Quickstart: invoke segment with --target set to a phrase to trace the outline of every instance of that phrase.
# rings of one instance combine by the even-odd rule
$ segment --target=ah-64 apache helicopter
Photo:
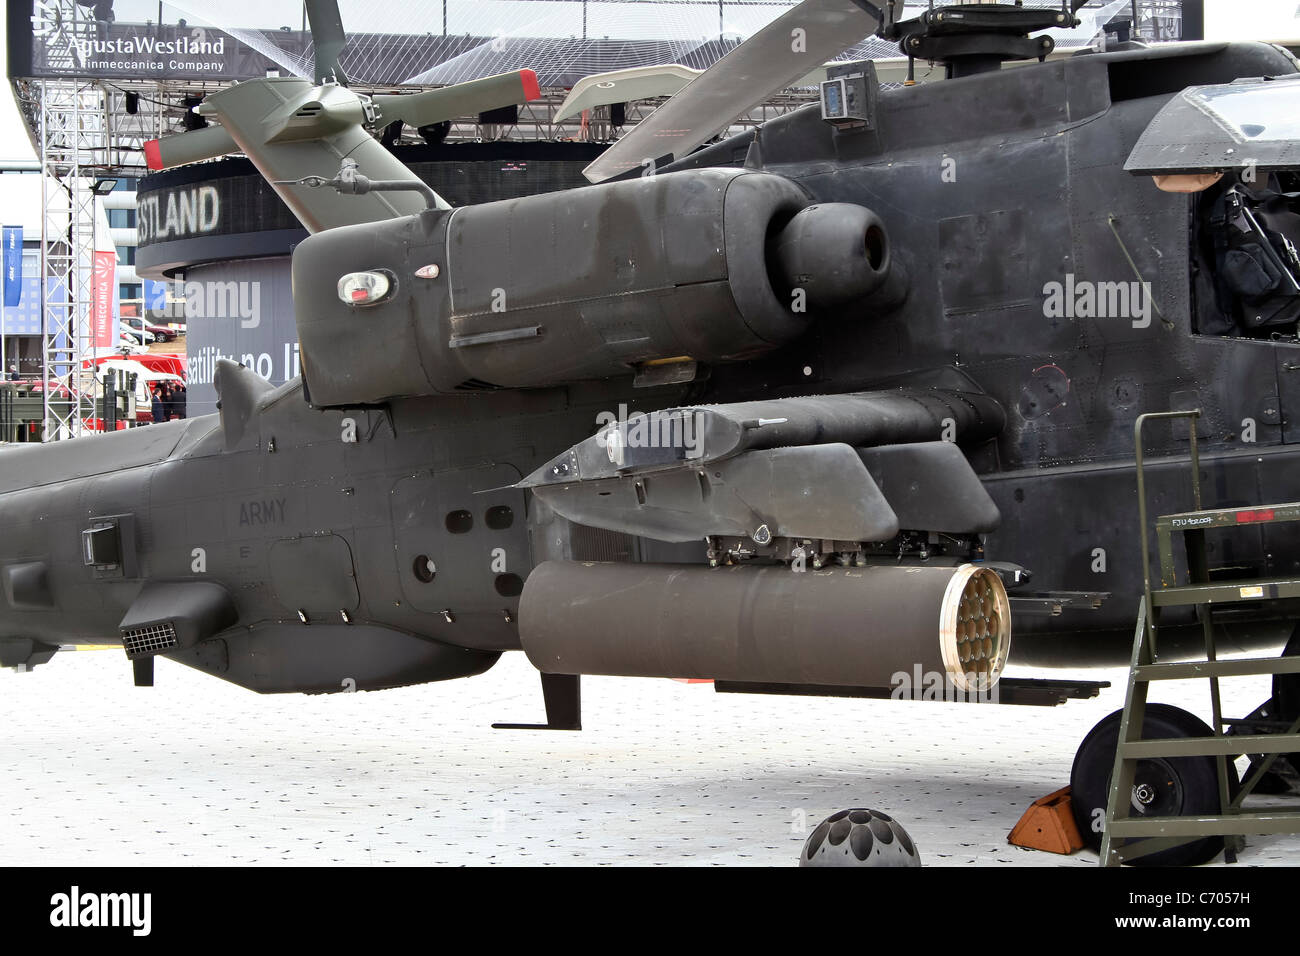
[[[151,143],[154,168],[243,151],[313,234],[293,254],[293,288],[304,375],[278,389],[229,361],[218,367],[219,415],[5,453],[0,460],[0,652],[6,665],[42,662],[60,645],[120,639],[142,683],[159,654],[260,692],[370,690],[482,674],[506,651],[523,650],[542,673],[550,728],[578,727],[578,674],[712,678],[729,691],[888,694],[898,673],[938,673],[963,691],[989,692],[1007,662],[1015,619],[1017,661],[1078,665],[1126,659],[1141,590],[1132,426],[1140,412],[1197,407],[1205,481],[1222,504],[1299,500],[1300,398],[1297,60],[1267,43],[1136,44],[1001,70],[1004,61],[1044,59],[1079,7],[941,6],[904,21],[895,2],[804,0],[690,82],[589,167],[590,187],[451,210],[370,134],[400,118],[416,126],[528,96],[529,73],[406,97],[354,93],[336,63],[344,33],[332,2],[308,4],[317,44],[316,77],[254,79],[210,95],[199,110],[221,125]],[[944,65],[945,81],[881,90],[870,62],[832,64],[817,103],[708,146],[738,115],[873,33],[898,41],[905,55]],[[1300,572],[1300,547],[1271,528],[1216,542],[1213,570],[1264,577]],[[1169,427],[1149,437],[1151,503],[1167,512],[1185,498],[1187,438]],[[1229,641],[1282,646],[1296,608],[1266,599],[1218,622]],[[1056,702],[1070,693],[1050,684],[1003,681],[1002,702]]]

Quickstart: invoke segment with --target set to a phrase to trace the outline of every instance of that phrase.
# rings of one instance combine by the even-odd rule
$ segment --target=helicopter
[[[317,56],[315,76],[254,79],[208,95],[197,111],[218,125],[153,141],[145,151],[155,169],[242,151],[312,234],[293,252],[293,290],[303,374],[280,388],[224,359],[217,366],[218,414],[0,455],[0,664],[34,666],[69,644],[120,641],[142,685],[159,655],[262,693],[368,691],[483,674],[507,651],[523,651],[540,672],[547,723],[498,725],[579,730],[581,674],[711,679],[730,692],[891,696],[900,674],[937,675],[961,692],[1008,703],[1060,703],[1101,685],[1002,679],[1007,662],[1083,667],[1127,661],[1142,584],[1132,425],[1142,412],[1197,408],[1203,482],[1224,506],[1300,499],[1300,287],[1297,116],[1300,62],[1270,43],[1119,44],[1055,60],[1050,30],[1075,27],[1081,0],[1046,8],[992,4],[933,6],[909,20],[898,2],[803,0],[698,75],[591,163],[587,187],[453,209],[375,138],[398,119],[418,126],[537,94],[529,70],[424,94],[368,96],[351,90],[337,60],[346,40],[336,5],[308,3]],[[1211,574],[1266,578],[1300,572],[1300,543],[1266,525],[1251,535],[1210,536]],[[1290,602],[1265,599],[1215,617],[1225,646],[1282,648],[1297,620]],[[1159,514],[1185,502],[1188,436],[1170,425],[1148,432],[1147,492]],[[884,89],[871,62],[833,59],[872,33],[898,43],[905,57],[943,65],[945,80]],[[752,130],[726,135],[737,115],[829,62],[815,101]],[[1171,613],[1169,650],[1197,646],[1199,624]]]

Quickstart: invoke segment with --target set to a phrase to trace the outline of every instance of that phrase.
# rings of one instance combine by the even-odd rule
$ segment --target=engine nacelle
[[[799,186],[781,176],[730,169],[710,169],[657,176],[329,230],[306,239],[293,255],[294,296],[305,376],[313,403],[334,406],[490,387],[538,387],[629,374],[647,365],[673,359],[715,363],[748,359],[792,341],[806,331],[811,316],[793,305],[789,291],[796,283],[773,252],[783,229],[811,202]],[[356,273],[364,274],[344,286],[339,280]]]

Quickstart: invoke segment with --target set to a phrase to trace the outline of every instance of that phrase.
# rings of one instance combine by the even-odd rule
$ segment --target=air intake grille
[[[632,537],[624,533],[572,523],[571,528],[572,559],[576,561],[630,561],[634,559],[634,543]]]
[[[171,621],[137,628],[122,630],[121,635],[123,644],[129,659],[160,653],[176,646],[177,638],[175,626]]]

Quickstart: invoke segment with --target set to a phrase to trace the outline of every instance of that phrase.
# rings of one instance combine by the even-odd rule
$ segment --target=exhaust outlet
[[[1010,649],[1011,613],[1005,589],[996,572],[982,566],[873,566],[794,573],[783,567],[675,565],[549,561],[535,568],[525,583],[519,614],[521,643],[532,664],[546,673],[715,679],[741,682],[833,685],[890,688],[897,673],[931,672],[944,675],[960,692],[988,692],[1001,676]]]

